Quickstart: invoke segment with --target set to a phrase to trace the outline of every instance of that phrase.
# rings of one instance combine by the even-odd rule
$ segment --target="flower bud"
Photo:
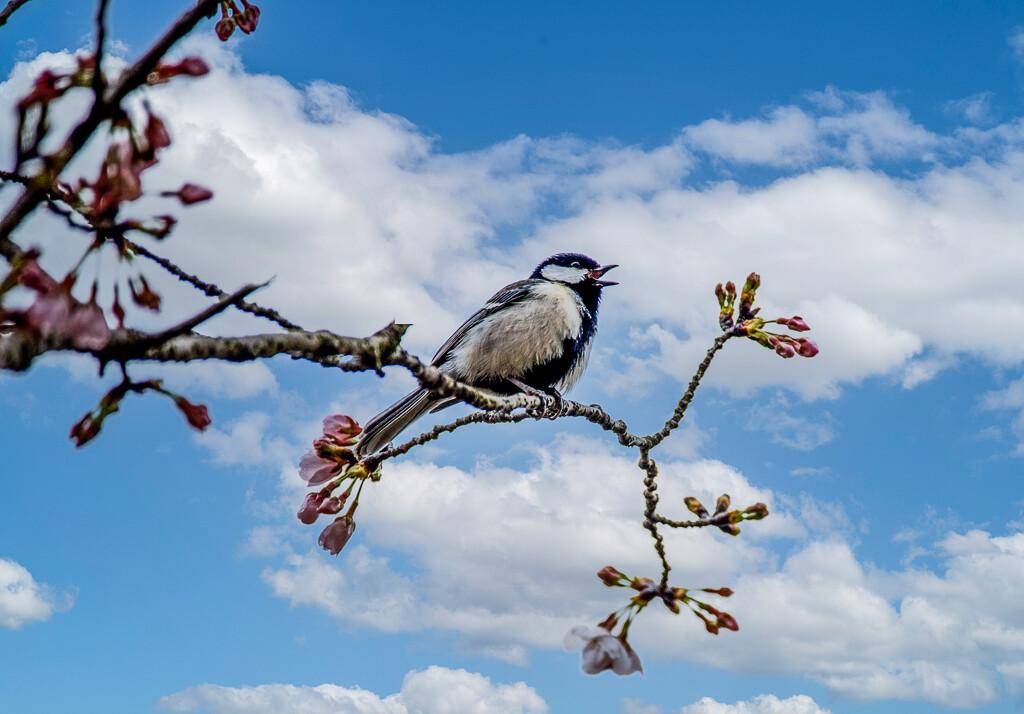
[[[319,508],[324,499],[320,492],[311,492],[306,495],[302,504],[297,514],[298,519],[305,524],[311,524],[315,522],[319,515]]]
[[[643,577],[634,577],[629,584],[631,588],[639,591],[651,586],[653,586],[654,582],[651,578]]]
[[[174,192],[168,191],[162,192],[161,196],[177,197],[183,205],[189,205],[210,200],[213,196],[213,192],[209,189],[202,186],[190,183],[185,183],[178,191]]]
[[[739,627],[735,619],[728,612],[716,612],[717,621],[717,625],[733,631],[738,631]]]
[[[809,358],[816,356],[818,354],[819,350],[818,346],[811,340],[804,338],[799,338],[798,341],[799,347],[798,352],[801,356]]]
[[[333,515],[339,513],[343,508],[346,498],[331,496],[322,502],[318,509],[319,512],[326,515]],[[343,496],[347,496],[347,494],[343,494]]]
[[[705,518],[710,514],[700,501],[695,497],[689,496],[684,499],[684,502],[688,510],[700,518]]]
[[[716,500],[715,516],[725,512],[729,507],[731,502],[730,498],[728,494],[723,494]]]
[[[745,520],[761,520],[769,515],[768,507],[763,503],[758,502],[753,505],[746,508],[743,512]]]
[[[734,536],[738,536],[740,533],[740,527],[733,523],[728,523],[717,526],[720,530],[730,535]]]
[[[624,574],[612,566],[608,565],[597,572],[597,576],[606,586],[611,587],[621,585],[626,578]]]
[[[212,421],[209,415],[208,409],[205,405],[197,404],[193,404],[183,397],[179,396],[175,396],[174,401],[176,405],[185,416],[189,424],[197,430],[202,431],[209,427]]]
[[[777,322],[788,327],[791,331],[800,332],[809,331],[811,328],[801,316],[794,316],[791,318],[779,318]]]
[[[69,437],[75,441],[76,447],[80,447],[94,438],[99,434],[102,423],[102,419],[98,419],[90,412],[71,427]]]
[[[350,516],[346,515],[338,518],[323,530],[318,538],[318,542],[320,546],[331,554],[336,555],[342,550],[349,540],[354,532],[356,525]]]
[[[731,589],[727,587],[723,587],[719,588],[702,588],[701,591],[716,594],[722,597],[729,597],[734,593]]]
[[[774,347],[776,353],[782,357],[788,359],[795,356],[796,352],[792,346],[788,343],[776,340]]]
[[[215,26],[215,32],[218,38],[222,41],[227,41],[233,33],[235,26],[235,22],[233,18],[225,16],[218,21]]]

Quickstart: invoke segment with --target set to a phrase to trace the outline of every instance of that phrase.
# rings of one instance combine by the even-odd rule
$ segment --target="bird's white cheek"
[[[582,269],[556,265],[549,265],[542,269],[541,273],[544,278],[548,280],[574,284],[582,282],[586,277],[587,271]]]

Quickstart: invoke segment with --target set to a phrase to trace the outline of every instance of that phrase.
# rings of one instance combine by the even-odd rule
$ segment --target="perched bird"
[[[435,354],[432,364],[460,381],[501,394],[529,393],[550,395],[556,399],[575,384],[585,369],[596,330],[598,309],[603,288],[618,283],[601,279],[614,265],[602,266],[584,254],[560,253],[539,264],[528,279],[515,282],[501,289],[450,336]],[[356,451],[361,455],[370,455],[386,445],[415,420],[427,412],[440,410],[457,402],[454,398],[437,396],[418,388],[368,421]]]

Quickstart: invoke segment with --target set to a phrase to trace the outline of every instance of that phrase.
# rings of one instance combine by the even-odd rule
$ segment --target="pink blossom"
[[[582,646],[582,672],[589,674],[596,674],[609,669],[619,675],[626,675],[636,672],[643,672],[642,664],[638,656],[625,639],[620,636],[615,636],[602,627],[576,626],[571,629],[565,640],[566,645],[571,648]]]
[[[310,486],[315,486],[324,483],[334,476],[340,470],[341,465],[335,462],[324,459],[317,454],[316,451],[310,450],[301,459],[299,463],[299,476]]]
[[[111,334],[102,310],[94,301],[83,304],[77,303],[72,308],[69,318],[63,328],[63,332],[71,337],[72,344],[77,348],[91,350],[101,350],[109,343]]]
[[[324,498],[321,492],[311,492],[306,495],[302,505],[297,514],[298,519],[305,524],[311,524],[315,522],[319,515],[319,508]]]
[[[340,446],[346,446],[351,445],[355,441],[354,437],[361,433],[362,429],[356,421],[347,415],[331,415],[324,418],[323,423],[323,430],[324,438]]]
[[[337,555],[347,543],[354,532],[356,525],[350,516],[346,515],[338,518],[323,530],[319,537],[318,541],[319,545],[333,555]]]

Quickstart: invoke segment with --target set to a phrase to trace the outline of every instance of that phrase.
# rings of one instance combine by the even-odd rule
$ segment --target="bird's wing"
[[[483,307],[474,313],[452,334],[438,350],[432,360],[432,365],[437,366],[444,362],[451,350],[460,342],[470,329],[486,317],[502,310],[520,301],[529,294],[531,288],[542,281],[534,279],[528,279],[515,282],[506,286],[493,295]]]

